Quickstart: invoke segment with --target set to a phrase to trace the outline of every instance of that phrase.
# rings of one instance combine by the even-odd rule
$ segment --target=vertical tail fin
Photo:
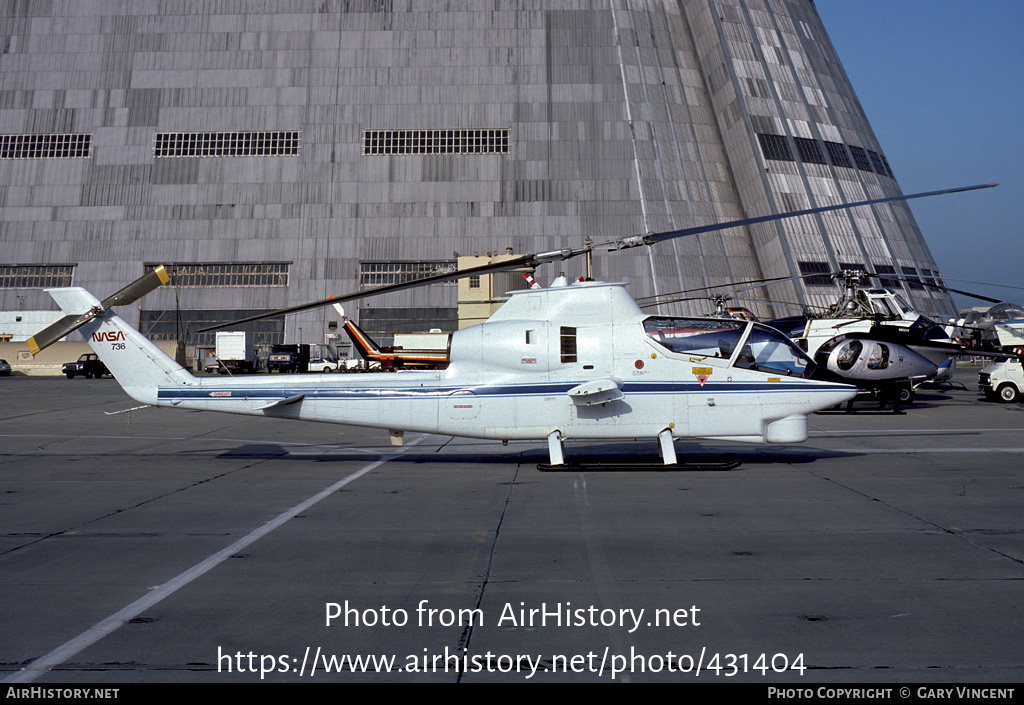
[[[345,315],[343,307],[339,304],[335,304],[334,307],[342,318],[344,327],[352,342],[357,351],[363,359],[369,361],[374,360],[378,361],[382,359],[383,355],[381,350],[377,343]]]
[[[194,386],[198,380],[110,309],[93,317],[79,328],[90,345],[128,394],[143,403],[156,404],[158,387]],[[66,315],[75,316],[101,308],[100,302],[87,291],[79,287],[47,290]]]

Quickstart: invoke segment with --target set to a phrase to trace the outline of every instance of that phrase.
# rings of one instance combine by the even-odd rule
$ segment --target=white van
[[[1010,403],[1020,400],[1024,394],[1024,368],[1020,359],[1012,358],[985,366],[979,374],[979,389],[988,400],[995,400]]]

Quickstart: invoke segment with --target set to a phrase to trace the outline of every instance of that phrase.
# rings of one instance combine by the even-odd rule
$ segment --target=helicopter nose
[[[849,384],[829,384],[819,386],[819,390],[814,396],[812,400],[814,406],[813,411],[818,411],[830,408],[848,401],[856,396],[859,391],[857,387]]]
[[[849,386],[849,380],[830,370],[823,364],[816,364],[814,368],[808,376],[811,379],[816,381],[832,383],[840,385]]]
[[[764,429],[764,441],[768,443],[798,443],[807,440],[807,414],[837,406],[853,398],[858,392],[857,388],[846,384],[822,384],[810,386],[804,408],[795,413],[768,422]]]

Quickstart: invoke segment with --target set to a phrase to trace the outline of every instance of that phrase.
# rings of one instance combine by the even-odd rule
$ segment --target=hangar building
[[[54,309],[43,287],[81,285],[102,298],[157,264],[175,265],[174,281],[121,313],[155,339],[201,340],[194,332],[204,325],[455,267],[457,256],[541,252],[619,237],[901,193],[895,174],[863,111],[811,0],[5,0],[0,14],[0,311],[31,316]],[[836,295],[827,273],[851,265],[909,279],[888,281],[925,313],[953,313],[951,298],[921,285],[939,272],[907,206],[901,203],[724,231],[597,257],[595,277],[628,282],[638,298],[720,283],[793,275],[817,275],[752,293],[783,301],[824,306]],[[361,301],[351,312],[370,332],[456,328],[457,286],[443,284]],[[330,308],[257,323],[260,342],[321,342],[336,314]],[[704,313],[708,304],[690,300],[662,310],[667,313]],[[545,265],[536,275],[543,284],[558,275],[558,265]],[[570,278],[580,273],[575,260],[564,265]]]

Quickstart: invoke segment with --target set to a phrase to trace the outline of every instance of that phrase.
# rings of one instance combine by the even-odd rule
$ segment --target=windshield
[[[730,358],[747,325],[745,321],[728,321],[709,319],[692,319],[661,317],[654,317],[644,320],[644,328],[649,337],[663,346],[674,352],[696,354],[709,357]]]
[[[920,331],[923,339],[929,341],[942,341],[949,340],[949,337],[944,329],[935,322],[924,316],[920,316],[910,327],[912,331]]]
[[[875,313],[879,314],[885,318],[899,318],[899,315],[893,309],[887,300],[883,298],[871,298],[870,303]]]
[[[903,313],[908,313],[913,312],[912,307],[897,293],[893,292],[893,295],[896,302],[902,310]]]
[[[776,330],[755,324],[743,347],[741,355],[736,361],[735,365],[767,372],[778,372],[786,375],[809,376],[814,366],[810,358],[788,339]]]
[[[890,363],[890,349],[888,345],[877,341],[839,338],[825,343],[818,350],[819,355],[829,356],[834,349],[838,348],[838,352],[835,357],[835,362],[840,371],[847,372],[851,370],[859,360],[866,356],[866,370],[880,370],[887,369]]]
[[[737,367],[781,374],[807,377],[813,372],[814,364],[810,358],[780,332],[761,324],[750,323],[750,333],[743,339],[748,324],[742,321],[729,321],[710,319],[692,319],[661,317],[652,317],[644,320],[644,330],[650,338],[673,352],[702,355],[715,358],[731,359],[738,346],[743,344],[733,364]]]

